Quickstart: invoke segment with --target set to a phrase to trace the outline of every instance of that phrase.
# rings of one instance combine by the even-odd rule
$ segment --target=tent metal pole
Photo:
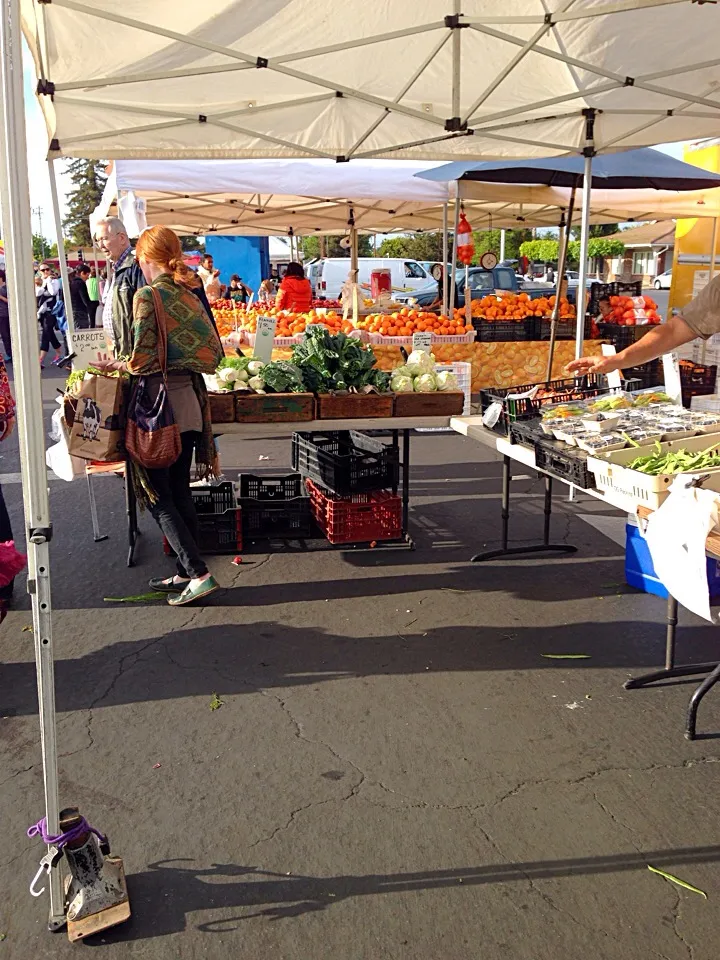
[[[499,258],[502,263],[505,259],[506,239],[506,231],[503,227],[500,232],[500,256]]]
[[[457,260],[457,234],[460,211],[460,198],[458,194],[455,200],[453,238],[453,251],[451,271],[450,293],[448,309],[448,316],[452,316],[452,310],[454,312],[456,284]]]
[[[586,288],[588,249],[590,221],[590,207],[592,176],[592,156],[588,154],[585,158],[583,185],[583,195],[581,224],[579,276],[576,297],[576,360],[582,356],[584,347],[585,311],[586,305]]]
[[[449,203],[447,200],[443,206],[442,237],[442,255],[443,261],[442,265],[443,295],[442,311],[443,315],[448,316],[449,293],[448,282],[447,269],[449,245],[448,244],[448,209]]]
[[[57,186],[55,160],[49,158],[49,176],[53,211],[60,269],[62,281],[65,307],[68,329],[68,350],[70,350],[70,339],[75,333],[74,316],[70,293],[68,263],[63,238]]]
[[[461,92],[460,88],[461,80],[461,31],[458,25],[452,31],[452,84],[451,93],[452,117],[460,120],[460,106]],[[453,15],[458,18],[461,14],[461,0],[453,0]]]
[[[46,466],[41,382],[38,361],[38,335],[32,261],[32,244],[24,102],[22,80],[20,10],[19,0],[0,0],[0,216],[3,223],[8,284],[22,482],[28,548],[28,585],[32,606],[47,828],[50,834],[59,834],[59,803],[49,553],[49,542],[52,536]],[[60,870],[50,869],[48,880],[50,895],[49,928],[58,930],[65,922]]]
[[[592,186],[592,159],[595,153],[594,144],[594,133],[595,111],[592,107],[583,111],[586,122],[585,146],[583,151],[584,159],[583,194],[581,224],[579,276],[576,294],[576,345],[575,358],[579,359],[584,354],[584,338],[586,303],[586,290],[587,268],[590,221],[590,210]]]
[[[551,332],[546,373],[546,381],[552,380],[552,369],[557,328],[560,306],[560,299],[563,288],[563,283],[574,210],[576,187],[572,188],[566,220],[564,209],[561,213],[559,228],[559,245],[558,268],[556,288],[556,297],[551,316]]]
[[[716,250],[718,230],[718,219],[716,216],[713,221],[711,241],[710,264],[708,282],[712,281],[715,273],[716,263]]]

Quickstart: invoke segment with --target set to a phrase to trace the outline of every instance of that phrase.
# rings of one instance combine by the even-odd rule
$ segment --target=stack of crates
[[[241,510],[238,506],[232,481],[224,481],[217,484],[196,484],[191,487],[191,493],[198,517],[199,533],[198,547],[201,553],[206,555],[230,553],[235,554],[240,552],[243,542]],[[168,556],[173,554],[167,539],[163,538],[164,551]]]
[[[313,535],[313,523],[310,503],[299,472],[287,475],[273,476],[242,474],[237,482],[242,514],[242,527],[245,540],[306,539]]]
[[[304,477],[314,519],[331,544],[373,544],[378,541],[396,540],[402,537],[402,502],[395,492],[399,479],[399,452],[397,448],[355,431],[294,433],[292,443],[293,467]]]

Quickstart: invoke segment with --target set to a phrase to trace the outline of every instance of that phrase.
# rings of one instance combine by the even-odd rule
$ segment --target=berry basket
[[[396,487],[399,479],[399,450],[394,447],[356,431],[338,431],[322,433],[294,433],[292,439],[292,465],[294,469],[339,496]]]
[[[595,397],[607,389],[603,375],[589,374],[581,377],[550,380],[545,383],[521,385],[501,389],[497,388],[484,389],[480,391],[481,409],[483,416],[493,403],[500,403],[502,408],[498,418],[491,428],[495,432],[505,436],[509,434],[511,423],[520,420],[526,420],[538,417],[543,406],[551,404]],[[534,396],[515,396],[529,393],[536,387],[540,388]]]
[[[315,520],[331,544],[372,543],[376,541],[396,540],[402,537],[402,502],[400,497],[384,491],[355,494],[348,497],[339,497],[329,493],[308,479],[306,483]]]

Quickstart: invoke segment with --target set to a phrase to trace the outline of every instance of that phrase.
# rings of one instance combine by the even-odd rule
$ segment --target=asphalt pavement
[[[281,960],[553,960],[717,960],[716,905],[720,896],[720,800],[717,789],[720,692],[710,693],[699,715],[700,741],[685,742],[682,723],[693,683],[626,692],[624,679],[663,663],[665,603],[624,586],[622,518],[585,495],[570,503],[560,484],[554,502],[553,537],[578,546],[577,556],[469,564],[470,554],[499,540],[500,465],[485,448],[452,434],[414,436],[411,519],[417,550],[245,551],[240,567],[221,555],[210,565],[225,589],[203,608],[169,609],[164,603],[122,606],[102,599],[144,592],[149,577],[170,570],[152,521],[144,515],[137,567],[126,569],[122,486],[116,479],[97,480],[100,521],[110,539],[93,543],[85,483],[49,479],[55,531],[52,567],[61,800],[78,806],[125,860],[133,919],[80,947],[46,931],[48,899],[32,899],[27,889],[44,849],[24,831],[44,813],[31,618],[24,597],[0,628],[2,789],[0,959],[65,958],[89,948],[107,960],[181,960],[272,957]],[[289,469],[289,440],[223,441],[226,472]],[[542,531],[542,485],[519,468],[513,483],[512,542],[536,541]],[[714,628],[682,612],[679,659],[716,658]],[[0,478],[20,540],[23,514],[15,438],[1,448]],[[708,900],[647,870],[650,864],[705,890]],[[51,413],[56,379],[46,373],[45,414]],[[552,660],[546,654],[582,654],[586,659]]]

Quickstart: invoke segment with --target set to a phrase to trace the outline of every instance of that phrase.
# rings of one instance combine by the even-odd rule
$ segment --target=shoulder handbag
[[[160,469],[169,467],[179,458],[181,451],[181,436],[172,410],[167,383],[167,329],[166,316],[160,295],[156,289],[151,287],[156,316],[158,357],[161,369],[162,378],[156,398],[152,401],[148,388],[147,377],[140,377],[133,386],[128,409],[125,442],[131,459],[147,469]]]

